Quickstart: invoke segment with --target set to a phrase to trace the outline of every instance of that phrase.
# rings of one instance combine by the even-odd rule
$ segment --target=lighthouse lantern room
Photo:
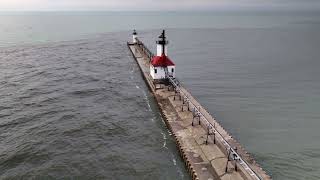
[[[133,43],[136,44],[137,42],[137,33],[135,29],[132,34],[133,39]]]
[[[164,29],[162,33],[159,37],[159,39],[160,40],[156,41],[157,45],[157,56],[154,56],[151,61],[150,64],[150,74],[154,81],[155,80],[161,80],[165,79],[169,77],[175,78],[175,64],[171,61],[167,55],[167,47],[168,41],[166,40],[165,31]]]

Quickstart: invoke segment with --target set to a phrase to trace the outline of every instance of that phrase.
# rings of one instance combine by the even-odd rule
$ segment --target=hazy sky
[[[73,10],[197,10],[224,9],[239,9],[237,8],[246,9],[290,9],[320,9],[320,0],[0,0],[0,10]]]

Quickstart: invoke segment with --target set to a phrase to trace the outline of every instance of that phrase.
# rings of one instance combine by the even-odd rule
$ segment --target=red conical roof
[[[163,54],[164,55],[158,56],[154,56],[151,61],[151,64],[155,67],[160,67],[173,66],[175,65],[168,57]]]

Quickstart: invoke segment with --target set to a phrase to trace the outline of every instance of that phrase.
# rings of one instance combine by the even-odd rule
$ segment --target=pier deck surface
[[[209,136],[207,145],[206,143],[208,131],[204,124],[194,120],[192,112],[188,111],[187,107],[177,95],[175,91],[170,91],[164,84],[162,89],[156,89],[149,72],[150,60],[147,55],[139,45],[127,43],[131,51],[139,66],[144,78],[155,97],[165,119],[167,125],[176,139],[178,149],[187,167],[192,179],[211,180],[219,179],[224,180],[230,179],[234,180],[249,179],[258,179],[249,174],[245,168],[239,164],[237,164],[237,171],[235,168],[235,161],[228,161],[228,152],[223,143],[221,137],[215,136],[215,144],[212,135]],[[181,87],[181,91],[188,96],[190,101],[195,105],[200,108],[201,112],[211,124],[215,124],[215,128],[232,147],[237,147],[238,154],[247,162],[250,167],[259,177],[259,179],[271,179],[245,150],[241,146],[238,142],[231,137],[224,129],[197,101],[185,88]],[[227,173],[226,170],[227,161],[228,162]],[[191,125],[193,121],[195,125]]]

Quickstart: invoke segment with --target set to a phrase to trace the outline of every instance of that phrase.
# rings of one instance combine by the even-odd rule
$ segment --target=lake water
[[[205,13],[113,12],[62,12],[34,13],[0,13],[0,68],[2,72],[0,76],[0,178],[18,178],[22,177],[37,178],[62,178],[93,177],[104,179],[112,176],[116,179],[188,179],[188,175],[176,151],[174,142],[164,125],[157,109],[126,46],[126,41],[131,39],[131,29],[137,29],[140,37],[155,52],[155,41],[162,27],[168,29],[169,44],[169,55],[177,64],[177,75],[186,87],[253,156],[274,179],[320,179],[320,134],[318,130],[320,126],[320,70],[320,13],[235,13]]]

